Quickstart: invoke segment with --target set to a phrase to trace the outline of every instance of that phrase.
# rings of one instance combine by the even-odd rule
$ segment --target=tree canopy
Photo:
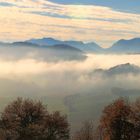
[[[28,100],[23,100],[22,98],[18,98],[18,99],[7,106],[2,113],[0,123],[1,130],[0,133],[4,140],[67,140],[69,137],[69,124],[68,124],[66,116],[61,115],[60,112],[49,113],[46,108],[41,102],[36,102],[32,100],[26,99]]]

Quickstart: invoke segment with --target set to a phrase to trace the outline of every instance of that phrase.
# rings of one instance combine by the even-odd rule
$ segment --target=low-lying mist
[[[31,49],[31,48],[24,52],[22,48],[10,48],[9,50],[2,48],[3,50],[0,54],[0,75],[1,81],[7,81],[5,87],[3,84],[0,88],[2,90],[0,91],[7,90],[7,93],[3,95],[3,92],[0,93],[1,96],[13,96],[11,91],[14,91],[14,94],[18,96],[24,96],[24,93],[34,96],[57,95],[66,95],[80,93],[89,93],[89,92],[93,93],[96,89],[116,87],[127,87],[138,88],[138,85],[134,84],[140,80],[139,75],[130,75],[132,74],[127,75],[121,74],[114,77],[109,76],[105,78],[100,75],[95,73],[91,74],[94,70],[101,68],[102,69],[108,69],[111,67],[121,64],[129,63],[134,64],[140,66],[140,55],[104,55],[88,54],[86,59],[82,61],[75,60],[71,61],[67,61],[63,60],[51,62],[44,59],[42,59],[46,57],[45,52],[41,53],[36,50]],[[35,94],[34,91],[35,87],[39,89],[39,92]],[[24,88],[24,92],[19,90],[20,86]],[[9,87],[5,89],[5,88],[9,83]],[[52,58],[53,56],[49,56]],[[13,85],[15,82],[15,86]]]
[[[104,76],[102,73],[93,71],[100,69],[107,70],[117,65],[129,63],[135,65],[140,66],[140,55],[126,55],[115,55],[107,54],[109,55],[97,54],[87,54],[87,59],[83,60],[69,60],[47,61],[46,57],[45,49],[40,51],[39,49],[29,48],[4,48],[0,48],[0,92],[1,108],[10,100],[17,97],[34,98],[41,100],[46,104],[48,104],[48,107],[53,110],[59,110],[68,113],[70,121],[74,124],[73,127],[77,127],[74,122],[80,121],[85,119],[89,119],[92,115],[93,116],[97,117],[104,105],[116,98],[120,96],[138,97],[140,88],[138,84],[136,84],[140,82],[140,74],[130,73],[121,73],[113,75],[108,75]],[[131,93],[127,94],[128,91],[133,91],[137,90],[135,94]],[[123,95],[122,91],[126,91],[127,92]],[[56,56],[51,56],[46,56],[48,57],[52,58]]]

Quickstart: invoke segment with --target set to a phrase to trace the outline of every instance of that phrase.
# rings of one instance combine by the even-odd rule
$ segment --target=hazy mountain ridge
[[[49,56],[49,55],[54,56],[54,60],[57,61],[57,59],[66,60],[82,60],[86,59],[86,56],[84,52],[79,49],[73,47],[68,45],[62,44],[57,44],[59,45],[47,46],[49,47],[45,48],[46,52],[48,55]],[[49,59],[49,57],[47,58]]]
[[[64,44],[69,45],[82,50],[83,51],[87,52],[102,53],[140,53],[140,38],[135,38],[128,40],[122,39],[116,42],[109,48],[105,49],[100,46],[94,42],[86,43],[85,43],[81,41],[62,41],[51,38],[44,38],[40,39],[35,39],[27,40],[27,42],[33,43],[41,45],[49,45]]]
[[[125,74],[140,74],[140,67],[129,63],[125,63],[127,64],[123,64],[117,65],[115,66],[105,70],[103,69],[97,69],[92,73],[101,74],[102,74],[106,76],[113,76]]]
[[[19,57],[17,58],[22,58],[28,55],[29,54],[35,54],[34,58],[35,57],[37,57],[39,60],[41,56],[41,60],[42,59],[49,61],[61,61],[59,60],[67,61],[71,61],[75,60],[77,61],[86,59],[86,53],[77,48],[73,47],[69,45],[63,44],[53,45],[51,46],[35,44],[35,43],[28,42],[24,41],[26,42],[20,42],[6,43],[2,43],[1,41],[0,45],[1,49],[4,49],[4,47],[8,47],[4,50],[1,50],[8,55],[7,53],[12,52],[10,53],[19,52],[15,55]]]
[[[51,38],[43,38],[41,39],[35,39],[27,40],[27,42],[34,43],[40,45],[48,45],[46,46],[50,45],[49,46],[61,44],[69,45],[81,50],[87,52],[97,52],[95,53],[100,52],[104,49],[102,48],[97,44],[93,42],[87,43],[85,43],[81,41],[71,41],[73,40],[69,41],[64,41],[58,40]]]
[[[102,53],[109,54],[107,53],[126,54],[135,54],[140,53],[140,38],[135,38],[128,40],[122,39],[116,42],[109,48],[103,48],[94,42],[85,43],[81,41],[72,41],[74,40],[64,41],[58,40],[51,38],[43,38],[39,39],[32,39],[24,41],[9,43],[0,42],[0,46],[4,46],[15,47],[13,46],[20,47],[34,47],[47,48],[53,46],[51,47],[58,45],[64,45],[72,47],[80,50],[86,53]]]
[[[140,95],[140,89],[126,89],[115,87],[113,88],[111,89],[113,90],[111,90],[113,94],[119,96],[123,97],[124,95],[124,97],[133,95],[133,96],[137,95],[135,96]]]
[[[108,52],[124,53],[140,53],[140,38],[135,38],[128,40],[122,39],[113,44],[108,50]]]

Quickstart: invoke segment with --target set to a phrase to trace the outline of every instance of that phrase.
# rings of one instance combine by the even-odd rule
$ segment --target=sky
[[[0,0],[0,28],[1,26],[0,35],[0,41],[9,41],[7,42],[20,41],[25,40],[33,38],[52,37],[56,39],[65,40],[76,40],[80,41],[89,42],[93,41],[97,43],[103,47],[109,47],[116,41],[120,39],[128,39],[136,37],[140,37],[140,2],[139,0],[80,0],[74,1],[76,0]]]

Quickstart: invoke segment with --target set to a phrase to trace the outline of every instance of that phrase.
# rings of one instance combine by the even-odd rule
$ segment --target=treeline
[[[135,102],[131,102],[127,99],[123,98],[120,98],[115,101],[104,108],[103,112],[98,125],[95,126],[94,122],[92,121],[85,122],[80,130],[75,133],[74,135],[70,136],[70,127],[66,116],[61,115],[60,112],[49,113],[45,106],[41,102],[37,102],[32,100],[23,100],[22,98],[18,98],[18,99],[7,106],[2,113],[0,119],[0,140],[140,140],[140,99],[136,100]]]

